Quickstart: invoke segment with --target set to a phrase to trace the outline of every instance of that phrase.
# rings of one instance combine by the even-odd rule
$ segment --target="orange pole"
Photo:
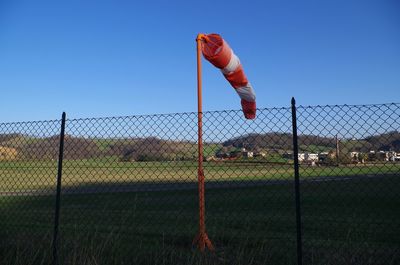
[[[206,246],[210,250],[214,250],[213,246],[207,235],[205,225],[205,208],[204,181],[203,158],[203,151],[202,128],[202,115],[203,117],[202,108],[202,87],[201,48],[201,43],[204,37],[203,33],[198,35],[196,39],[197,45],[197,85],[198,107],[198,181],[199,203],[199,231],[192,244],[197,244],[199,249],[203,252]]]

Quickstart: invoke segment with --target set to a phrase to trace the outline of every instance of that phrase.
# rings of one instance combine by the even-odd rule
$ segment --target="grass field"
[[[63,167],[63,187],[104,183],[117,184],[144,182],[197,182],[197,163],[193,161],[175,162],[177,161],[155,162],[120,162],[108,159],[93,159],[89,160],[65,160]],[[0,192],[14,192],[30,190],[55,190],[57,167],[57,161],[18,161],[14,162],[0,162]],[[239,162],[235,161],[229,162],[205,162],[205,173],[207,181],[244,181],[293,179],[293,165],[281,163],[268,163],[256,161],[255,162],[243,160]],[[300,166],[302,179],[313,177],[346,176],[373,174],[400,173],[400,163],[388,163],[373,165],[329,167],[324,166],[318,167]]]
[[[88,160],[84,161],[64,161],[64,186],[81,186],[107,183],[98,194],[64,194],[62,198],[60,226],[60,255],[63,264],[296,264],[296,233],[293,182],[274,182],[254,187],[247,186],[248,181],[259,180],[293,179],[292,165],[252,163],[206,163],[206,176],[208,180],[243,181],[244,185],[228,189],[210,189],[206,191],[207,227],[209,235],[216,247],[216,252],[203,256],[190,247],[197,230],[197,190],[178,190],[117,193],[108,188],[114,183],[122,183],[151,181],[196,182],[196,164],[192,162],[110,163],[103,161]],[[400,264],[400,176],[399,164],[382,165],[335,167],[302,167],[301,174],[303,179],[311,179],[318,176],[355,176],[342,181],[332,180],[302,182],[301,193],[305,264]],[[0,258],[3,264],[48,264],[51,259],[51,240],[55,200],[54,195],[44,193],[44,195],[18,196],[0,196]],[[0,186],[3,191],[54,188],[56,172],[55,162],[2,162],[0,166]],[[378,176],[370,179],[365,174],[370,174]]]

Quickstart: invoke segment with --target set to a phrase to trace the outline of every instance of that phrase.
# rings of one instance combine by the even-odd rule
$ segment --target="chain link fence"
[[[255,121],[243,120],[241,111],[203,112],[204,168],[206,183],[206,225],[208,234],[217,251],[201,254],[191,245],[198,228],[197,139],[197,113],[189,113],[66,120],[65,127],[59,212],[59,220],[55,222],[57,174],[60,142],[60,121],[0,123],[0,259],[6,264],[300,264],[400,264],[400,104],[297,107],[297,127],[293,128],[291,108],[258,109]],[[300,222],[296,222],[296,206],[294,174],[294,166],[299,166],[299,210]],[[298,154],[293,149],[293,129],[297,130]],[[296,156],[299,164],[293,164]],[[58,234],[53,241],[55,229]]]
[[[400,262],[400,192],[400,113],[398,104],[384,104],[380,105],[301,107],[297,108],[300,155],[301,200],[305,257],[306,265],[318,260],[318,264],[395,264]]]

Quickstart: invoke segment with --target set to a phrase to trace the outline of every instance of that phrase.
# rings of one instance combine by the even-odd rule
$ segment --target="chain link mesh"
[[[400,203],[400,113],[399,104],[299,107],[297,111],[298,116],[300,175],[301,181],[302,212],[305,260],[306,264],[316,260],[321,264],[400,264]]]
[[[296,264],[296,228],[293,167],[292,115],[290,108],[258,109],[258,117],[252,121],[244,120],[241,111],[204,112],[204,170],[206,182],[206,227],[209,236],[217,251],[203,256],[190,247],[198,228],[197,154],[197,113],[188,113],[84,119],[70,119],[66,121],[61,199],[59,251],[61,264],[204,264]],[[304,264],[399,264],[400,204],[400,104],[297,107],[303,236]],[[49,264],[51,260],[51,238],[53,230],[60,120],[42,122],[6,123],[0,124],[0,258],[9,264],[27,264],[17,260],[33,260],[31,264]]]
[[[17,255],[24,252],[35,260],[35,254],[42,251],[43,257],[49,259],[51,251],[49,247],[51,242],[54,218],[54,203],[52,199],[55,193],[59,136],[59,121],[40,121],[34,122],[0,123],[0,129],[0,255],[1,264],[12,264],[18,260]]]

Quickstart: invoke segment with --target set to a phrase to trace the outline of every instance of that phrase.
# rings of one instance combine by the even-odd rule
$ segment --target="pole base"
[[[195,237],[192,244],[193,246],[197,245],[198,249],[202,252],[207,248],[208,250],[213,251],[215,250],[207,234],[208,233],[198,233]]]

